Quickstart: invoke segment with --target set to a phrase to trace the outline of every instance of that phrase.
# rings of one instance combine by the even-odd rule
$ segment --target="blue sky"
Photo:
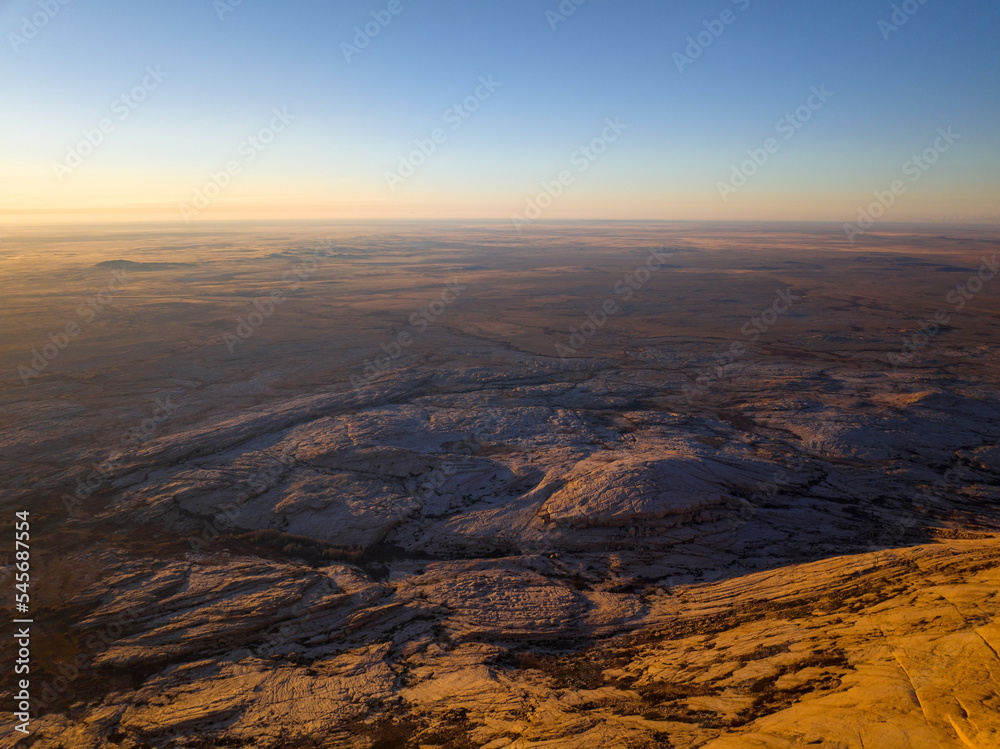
[[[561,3],[520,0],[493,2],[398,0],[400,10],[369,44],[346,61],[342,46],[377,13],[385,17],[390,0],[280,3],[262,0],[177,0],[167,3],[146,0],[8,0],[0,4],[2,112],[0,220],[177,217],[177,208],[239,152],[239,143],[269,123],[274,108],[286,108],[296,119],[235,176],[199,219],[255,215],[329,217],[504,217],[522,209],[562,169],[571,168],[574,180],[545,213],[548,218],[735,218],[844,220],[900,175],[905,161],[933,145],[938,128],[952,127],[961,137],[893,209],[899,220],[997,221],[1000,193],[1000,6],[980,0],[910,0],[915,13],[886,39],[878,23],[893,18],[892,2],[801,3],[788,0],[726,0],[677,3],[588,0],[551,28]],[[777,120],[806,103],[813,87],[825,87],[832,95],[752,176],[724,201],[718,186],[769,137],[775,137]],[[618,118],[628,129],[582,174],[568,166],[573,152],[601,134],[606,118]],[[394,191],[385,176],[439,126],[446,128],[446,140]],[[53,167],[107,116],[114,130],[61,181]],[[140,83],[151,66],[168,75],[122,122],[112,114],[111,102]],[[444,111],[474,93],[481,75],[500,84],[456,130],[445,124]],[[674,60],[707,25],[723,32],[681,71]],[[21,35],[32,16],[47,21],[31,39]]]

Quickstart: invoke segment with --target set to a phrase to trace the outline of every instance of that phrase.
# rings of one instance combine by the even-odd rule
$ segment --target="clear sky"
[[[1000,203],[1000,3],[977,0],[909,0],[897,3],[874,0],[633,0],[629,2],[530,0],[0,0],[0,130],[0,222],[147,220],[199,221],[238,218],[504,218],[527,213],[534,198],[539,218],[856,220],[859,210],[897,182],[902,187],[885,214],[895,220],[999,222]],[[419,139],[431,154],[410,159]],[[934,163],[911,161],[930,149]]]

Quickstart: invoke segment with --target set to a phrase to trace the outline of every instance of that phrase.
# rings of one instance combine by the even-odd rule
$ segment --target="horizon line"
[[[315,218],[301,219],[281,218],[259,219],[208,219],[192,223],[177,221],[131,219],[76,222],[56,222],[48,221],[5,223],[0,220],[0,229],[37,228],[50,228],[140,226],[150,226],[197,230],[198,226],[297,225],[338,224],[398,224],[403,223],[426,224],[509,224],[514,231],[518,228],[507,218],[485,217],[478,218],[450,217],[416,217],[412,218],[392,217],[388,218]],[[690,219],[636,218],[632,219],[604,218],[540,219],[532,221],[532,225],[627,224],[657,224],[738,225],[802,225],[843,227],[844,221],[827,219]],[[892,227],[925,226],[949,226],[965,228],[1000,229],[1000,220],[912,220],[880,221],[879,226],[882,230]],[[880,233],[873,227],[866,234]],[[527,233],[530,227],[520,227]]]

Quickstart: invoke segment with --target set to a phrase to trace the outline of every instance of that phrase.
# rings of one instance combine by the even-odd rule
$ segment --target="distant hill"
[[[94,267],[104,268],[131,270],[162,270],[187,267],[195,267],[195,264],[190,263],[152,262],[139,262],[119,259],[97,263]]]

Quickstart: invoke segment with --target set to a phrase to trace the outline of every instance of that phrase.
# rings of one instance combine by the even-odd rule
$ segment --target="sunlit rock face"
[[[736,498],[721,493],[724,486],[742,478],[746,487],[753,483],[738,470],[717,461],[705,461],[692,456],[677,456],[656,460],[629,458],[609,461],[604,456],[596,456],[578,464],[566,477],[564,487],[553,493],[540,510],[542,519],[563,527],[625,527],[642,523],[664,530],[700,522],[708,522],[728,517],[740,506]]]
[[[231,351],[225,338],[261,295],[311,252],[306,229],[268,238],[249,231],[204,237],[204,251],[159,234],[134,253],[135,294],[120,298],[30,387],[4,380],[3,502],[33,508],[38,637],[36,749],[377,748],[781,747],[943,749],[999,746],[1000,476],[1000,297],[984,292],[936,338],[900,364],[889,360],[958,273],[995,245],[995,238],[971,230],[958,237],[885,234],[874,261],[820,229],[726,231],[634,226],[540,229],[531,241],[500,228],[410,228],[385,237],[338,229],[337,245],[274,316]],[[42,274],[11,261],[13,320],[0,353],[10,370],[64,320],[36,303],[51,285],[86,299],[121,252],[121,242],[94,238]],[[557,353],[623,276],[664,244],[675,256],[569,357]],[[789,287],[800,299],[754,341],[741,331]],[[419,332],[409,321],[454,281],[468,286],[456,301]],[[394,356],[401,331],[414,340]],[[0,725],[2,746],[19,738]]]

